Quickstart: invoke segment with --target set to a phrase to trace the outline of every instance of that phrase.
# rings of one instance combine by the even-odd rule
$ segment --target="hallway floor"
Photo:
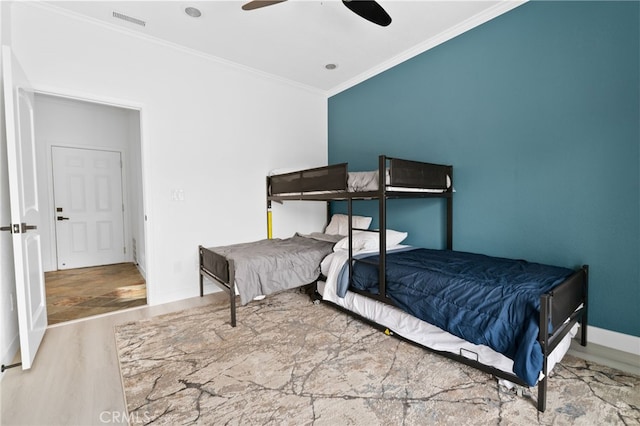
[[[131,263],[122,263],[111,265],[56,271],[45,273],[45,280],[48,320],[49,325],[144,305],[146,304],[146,285],[135,264]]]

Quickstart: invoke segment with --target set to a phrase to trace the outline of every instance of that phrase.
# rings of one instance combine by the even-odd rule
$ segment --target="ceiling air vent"
[[[139,25],[144,27],[146,24],[146,22],[142,20],[123,14],[115,11],[113,11],[112,15],[116,18],[124,20],[134,24]]]

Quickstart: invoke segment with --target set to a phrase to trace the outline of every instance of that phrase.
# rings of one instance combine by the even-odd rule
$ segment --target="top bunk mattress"
[[[347,192],[360,192],[377,191],[379,188],[379,173],[376,169],[372,171],[354,172],[348,172],[347,187]],[[446,192],[451,186],[451,178],[448,174],[446,177],[446,188],[424,188],[395,186],[391,185],[390,169],[386,169],[385,178],[385,183],[387,191],[417,192],[440,193]]]

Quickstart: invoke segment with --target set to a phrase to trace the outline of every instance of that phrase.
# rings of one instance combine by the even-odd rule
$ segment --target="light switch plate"
[[[184,190],[182,189],[173,189],[172,192],[172,200],[177,201],[184,201]]]

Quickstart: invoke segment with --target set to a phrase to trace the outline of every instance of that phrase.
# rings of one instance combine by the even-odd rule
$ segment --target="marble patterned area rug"
[[[117,326],[115,332],[129,417],[132,424],[277,425],[394,425],[463,424],[566,425],[640,424],[640,377],[631,375],[569,356],[556,366],[549,382],[547,408],[543,414],[536,410],[537,389],[526,390],[522,396],[501,386],[488,374],[447,359],[390,336],[326,304],[314,305],[305,293],[289,291],[238,308],[238,327],[230,328],[228,306],[220,304],[196,308]]]

